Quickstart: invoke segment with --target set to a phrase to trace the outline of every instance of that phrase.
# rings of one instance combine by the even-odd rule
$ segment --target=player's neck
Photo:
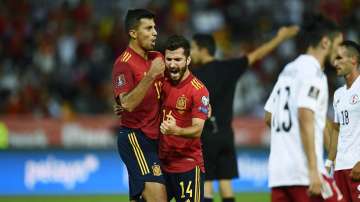
[[[213,61],[214,60],[216,59],[212,56],[210,55],[205,55],[203,58],[201,63],[204,64],[206,64]]]
[[[187,69],[184,74],[180,82],[179,83],[183,82],[186,78],[187,79],[190,74],[190,73],[189,69]]]
[[[132,39],[129,43],[129,46],[132,50],[145,59],[147,59],[147,51],[143,49],[143,48],[139,46],[137,42],[133,40]]]
[[[357,79],[360,74],[357,70],[354,70],[354,71],[347,75],[345,75],[345,77],[346,85],[347,89],[351,88],[352,85],[356,79]]]
[[[324,66],[326,55],[324,52],[325,51],[322,51],[316,48],[310,47],[309,47],[306,52],[306,54],[313,56],[319,63],[320,65],[321,70],[324,70],[325,66]]]

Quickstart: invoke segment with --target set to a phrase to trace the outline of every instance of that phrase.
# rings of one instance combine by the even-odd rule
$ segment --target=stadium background
[[[168,35],[175,33],[182,34],[189,38],[196,32],[214,33],[219,49],[217,53],[218,58],[238,57],[250,51],[276,34],[276,30],[282,25],[293,24],[300,24],[309,13],[320,12],[337,21],[343,28],[345,37],[359,42],[360,18],[360,2],[356,0],[153,0],[0,0],[0,201],[127,201],[127,190],[126,171],[116,152],[115,143],[116,118],[112,113],[112,94],[110,78],[113,61],[127,45],[127,37],[124,32],[123,19],[127,9],[141,7],[148,8],[157,14],[158,50]],[[264,101],[270,92],[277,75],[285,63],[295,57],[301,49],[301,41],[294,39],[283,44],[269,56],[259,62],[240,79],[235,92],[233,125],[238,153],[238,160],[241,179],[233,181],[238,201],[255,202],[264,202],[269,200],[267,185],[267,160],[269,140],[269,134],[262,120]],[[336,78],[332,70],[328,69],[331,92],[344,81]]]

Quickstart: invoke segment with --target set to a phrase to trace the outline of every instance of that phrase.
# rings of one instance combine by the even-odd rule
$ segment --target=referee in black
[[[235,200],[231,183],[231,179],[238,177],[238,172],[236,155],[233,132],[231,127],[233,102],[235,87],[238,79],[247,69],[250,66],[265,56],[278,46],[284,41],[296,35],[298,31],[298,26],[290,26],[288,27],[283,27],[279,29],[276,36],[253,51],[243,57],[220,61],[215,59],[214,55],[216,50],[214,38],[210,35],[206,34],[194,34],[191,44],[191,56],[192,62],[199,64],[198,68],[192,70],[193,74],[201,80],[205,84],[209,91],[212,108],[212,117],[206,121],[202,135],[203,151],[206,171],[205,180],[205,202],[213,202],[213,181],[218,179],[220,188],[220,193],[223,202],[234,202]]]

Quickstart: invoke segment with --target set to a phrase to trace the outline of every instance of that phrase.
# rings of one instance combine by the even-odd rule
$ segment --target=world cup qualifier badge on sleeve
[[[319,96],[320,90],[317,88],[313,86],[311,86],[309,91],[308,96],[316,100],[317,100],[318,96]]]
[[[205,96],[203,96],[201,97],[201,101],[202,105],[199,107],[199,111],[205,114],[208,114],[209,110],[208,105],[209,107],[209,97]]]
[[[120,87],[124,85],[125,85],[126,82],[124,74],[120,74],[118,77],[117,82],[118,87]]]

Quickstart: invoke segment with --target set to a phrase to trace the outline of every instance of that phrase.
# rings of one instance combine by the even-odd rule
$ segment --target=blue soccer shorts
[[[141,130],[135,129],[126,128],[122,128],[118,130],[117,139],[118,151],[121,158],[126,165],[129,176],[129,194],[131,200],[135,200],[139,198],[144,190],[145,182],[156,182],[160,183],[165,184],[165,180],[162,171],[160,167],[160,161],[158,157],[158,141],[148,138]]]
[[[187,172],[179,173],[172,173],[164,172],[166,182],[166,186],[168,198],[169,202],[173,198],[175,198],[177,202],[204,202],[204,185],[205,173],[202,172],[198,166],[193,169]]]

